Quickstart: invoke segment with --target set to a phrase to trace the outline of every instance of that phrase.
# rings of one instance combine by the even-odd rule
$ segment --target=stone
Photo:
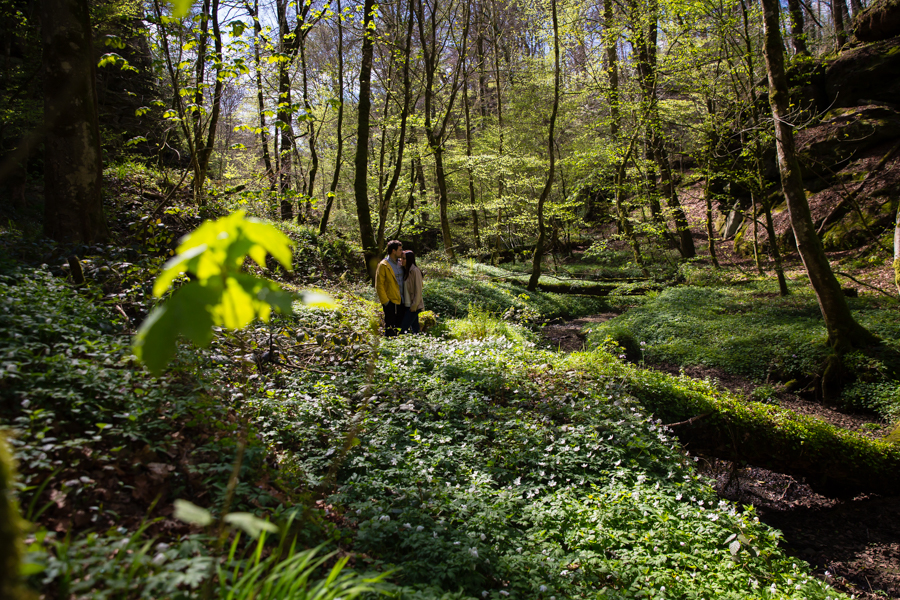
[[[847,107],[863,104],[877,103],[891,105],[900,102],[900,36],[890,39],[845,50],[826,68],[825,83],[825,92],[832,107]]]
[[[875,42],[889,39],[900,35],[900,0],[876,0],[853,20],[853,36],[858,40],[864,42]]]

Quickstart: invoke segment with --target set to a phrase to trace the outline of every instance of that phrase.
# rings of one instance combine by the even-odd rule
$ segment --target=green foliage
[[[292,442],[278,438],[301,472],[319,482],[334,468],[329,459],[347,449],[335,478],[340,491],[330,499],[351,527],[349,544],[369,556],[373,566],[394,565],[402,585],[430,585],[452,590],[461,585],[468,596],[502,598],[502,591],[518,597],[579,596],[605,590],[606,597],[633,598],[665,589],[666,597],[741,597],[756,584],[761,594],[773,584],[784,597],[824,598],[830,592],[795,568],[776,547],[778,534],[715,498],[714,492],[684,462],[668,433],[647,417],[616,376],[601,374],[601,365],[618,364],[607,354],[594,354],[586,361],[542,351],[498,337],[450,342],[417,335],[382,343],[374,381],[348,399],[345,395],[359,383],[341,378],[324,382],[320,394],[299,399],[287,389],[256,405],[268,431],[290,433]]]
[[[683,286],[669,289],[625,314],[591,328],[587,338],[589,347],[610,336],[634,353],[637,344],[644,343],[644,358],[650,362],[662,362],[677,365],[699,365],[721,368],[727,372],[763,380],[771,373],[782,379],[810,377],[819,369],[827,353],[824,343],[824,329],[814,296],[798,292],[785,299],[773,297],[771,292],[753,293],[745,288]]]
[[[48,537],[49,552],[44,553],[46,568],[42,576],[44,585],[53,585],[61,597],[89,598],[101,600],[126,599],[158,599],[185,600],[209,597],[204,591],[214,575],[215,597],[224,600],[250,600],[256,598],[295,600],[354,598],[366,593],[383,591],[384,587],[380,582],[384,575],[362,575],[346,569],[347,557],[339,559],[327,570],[324,563],[333,561],[334,553],[320,555],[320,548],[301,550],[283,543],[272,549],[263,535],[256,543],[245,546],[239,536],[235,537],[226,556],[218,561],[209,551],[213,541],[203,536],[191,535],[170,543],[148,539],[147,528],[152,523],[145,523],[133,533],[119,527],[102,533],[92,533],[74,540],[68,537],[56,542]]]
[[[450,337],[461,340],[481,340],[492,337],[498,336],[514,342],[536,344],[540,339],[532,332],[524,327],[503,320],[496,315],[476,305],[469,305],[466,318],[451,320],[447,323]]]
[[[703,415],[693,429],[697,440],[709,445],[738,446],[742,456],[753,456],[756,465],[786,468],[791,464],[799,464],[810,473],[811,467],[803,456],[815,456],[815,470],[823,482],[830,476],[843,477],[859,486],[871,486],[873,482],[884,482],[886,490],[891,488],[894,480],[890,474],[900,466],[900,449],[885,440],[874,440],[850,431],[838,428],[815,418],[765,403],[752,402],[719,389],[713,381],[697,380],[684,376],[677,377],[616,362],[599,362],[590,354],[574,356],[571,360],[580,362],[603,376],[621,379],[628,391],[635,396],[648,411],[665,422],[679,422]],[[740,432],[738,441],[734,440],[735,432]]]
[[[155,374],[161,372],[174,355],[176,338],[181,333],[201,348],[207,346],[212,338],[214,325],[238,330],[257,317],[267,321],[273,307],[287,315],[291,310],[292,296],[283,292],[277,284],[240,272],[248,254],[260,267],[264,267],[269,253],[286,269],[291,269],[291,241],[277,229],[253,219],[247,219],[241,211],[230,216],[205,223],[183,240],[177,250],[178,254],[166,263],[153,288],[154,296],[161,297],[179,276],[187,272],[193,280],[183,285],[163,304],[154,309],[142,324],[135,337],[134,352]]]
[[[21,587],[20,574],[22,564],[24,523],[20,516],[17,502],[14,495],[15,473],[14,461],[9,450],[6,433],[0,429],[0,596],[12,600],[24,599],[26,595]]]
[[[517,323],[532,323],[541,319],[550,319],[559,317],[570,318],[607,311],[610,305],[606,298],[599,297],[526,290],[524,277],[522,282],[505,281],[499,277],[511,275],[508,271],[487,265],[475,263],[469,266],[458,265],[451,270],[449,277],[431,277],[431,270],[424,266],[426,277],[423,292],[423,297],[426,308],[434,311],[445,318],[463,317],[467,315],[469,305],[476,305],[492,313],[510,315]]]
[[[648,295],[643,305],[635,307],[623,315],[590,328],[587,338],[588,347],[602,347],[607,339],[615,340],[624,349],[628,359],[683,366],[696,365],[721,369],[725,372],[762,381],[797,381],[807,386],[824,369],[829,351],[825,344],[825,330],[814,294],[807,286],[791,282],[792,294],[781,298],[773,281],[749,279],[739,272],[686,265],[681,270],[691,285],[668,289],[657,295]],[[848,354],[844,360],[854,379],[843,395],[845,404],[876,411],[889,419],[900,414],[900,397],[896,394],[900,380],[900,328],[892,305],[883,307],[880,298],[869,296],[849,300],[859,322],[885,340],[880,348]]]

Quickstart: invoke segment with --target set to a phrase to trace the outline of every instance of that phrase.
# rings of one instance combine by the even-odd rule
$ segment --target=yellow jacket
[[[377,266],[375,278],[375,287],[379,302],[383,305],[388,303],[389,301],[396,304],[401,304],[403,303],[399,287],[392,267],[387,258],[384,258]]]

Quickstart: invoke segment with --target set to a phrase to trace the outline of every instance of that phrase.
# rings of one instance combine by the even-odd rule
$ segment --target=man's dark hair
[[[402,246],[402,243],[398,240],[392,240],[388,242],[387,247],[387,253],[389,254]]]

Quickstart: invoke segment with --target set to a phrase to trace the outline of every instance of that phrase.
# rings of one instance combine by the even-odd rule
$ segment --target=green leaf
[[[175,292],[168,302],[155,308],[141,325],[136,334],[133,349],[135,354],[153,374],[160,374],[175,354],[178,335],[182,334],[199,346],[206,346],[212,340],[212,328],[215,323],[209,308],[217,302],[217,291],[192,281]]]
[[[180,18],[187,15],[192,5],[192,0],[173,0],[173,14],[176,18]]]
[[[186,523],[197,525],[204,527],[209,525],[214,521],[209,511],[203,508],[199,507],[187,500],[177,499],[174,503],[175,510],[174,517],[179,520]]]
[[[276,533],[280,530],[276,525],[268,521],[261,519],[250,513],[242,512],[233,512],[225,516],[225,522],[244,531],[253,538],[258,538],[263,531]]]
[[[303,292],[302,299],[305,304],[319,308],[334,309],[338,307],[338,304],[329,295],[319,292]]]

